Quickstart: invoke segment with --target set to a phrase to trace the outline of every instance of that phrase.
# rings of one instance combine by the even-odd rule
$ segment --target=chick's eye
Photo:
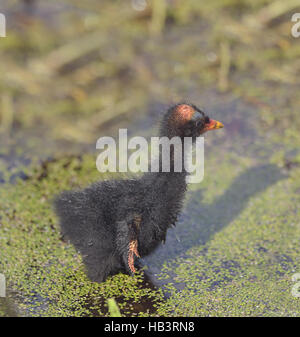
[[[205,118],[205,123],[208,124],[210,123],[210,119],[207,115]]]

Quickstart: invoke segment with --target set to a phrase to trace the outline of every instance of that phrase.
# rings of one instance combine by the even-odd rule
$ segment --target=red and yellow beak
[[[205,126],[205,129],[203,130],[207,131],[223,128],[224,126],[221,122],[211,119],[210,118],[209,124],[208,122]]]

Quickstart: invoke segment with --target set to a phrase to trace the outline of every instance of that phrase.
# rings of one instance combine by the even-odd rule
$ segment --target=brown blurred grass
[[[138,114],[146,114],[152,102],[170,102],[186,98],[191,90],[196,91],[205,86],[212,86],[223,92],[232,92],[260,108],[264,127],[272,128],[278,124],[283,114],[270,113],[275,108],[282,111],[299,126],[299,118],[294,109],[297,105],[296,88],[299,84],[300,62],[300,44],[290,35],[292,13],[300,9],[297,1],[244,0],[240,1],[234,0],[201,2],[196,0],[184,1],[174,0],[150,1],[142,11],[135,11],[131,1],[62,0],[54,2],[37,1],[29,12],[21,1],[9,1],[4,11],[7,15],[9,24],[8,36],[0,41],[1,72],[0,85],[0,133],[10,136],[23,130],[30,130],[35,133],[41,130],[45,138],[81,143],[93,143],[103,130],[132,120]],[[284,91],[284,98],[270,99],[274,92],[279,92],[282,86],[291,88]]]

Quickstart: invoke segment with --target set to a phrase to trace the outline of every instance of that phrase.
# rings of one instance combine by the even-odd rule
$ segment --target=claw
[[[133,240],[130,242],[129,249],[129,250],[133,252],[137,257],[141,257],[140,256],[137,249],[138,245],[138,241],[137,240]]]
[[[134,265],[134,256],[132,251],[130,251],[128,257],[128,265],[132,273],[135,273],[136,271]]]
[[[128,265],[133,274],[134,272],[135,274],[136,270],[134,266],[134,254],[136,257],[140,257],[140,256],[137,249],[138,244],[137,240],[131,240],[129,246],[128,261]]]

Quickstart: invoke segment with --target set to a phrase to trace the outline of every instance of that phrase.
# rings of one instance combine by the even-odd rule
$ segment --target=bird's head
[[[163,120],[161,131],[162,135],[170,138],[175,136],[184,137],[191,137],[194,139],[208,131],[213,130],[219,129],[224,127],[222,123],[218,121],[214,120],[209,117],[201,110],[193,104],[184,103],[180,103],[170,107]]]

